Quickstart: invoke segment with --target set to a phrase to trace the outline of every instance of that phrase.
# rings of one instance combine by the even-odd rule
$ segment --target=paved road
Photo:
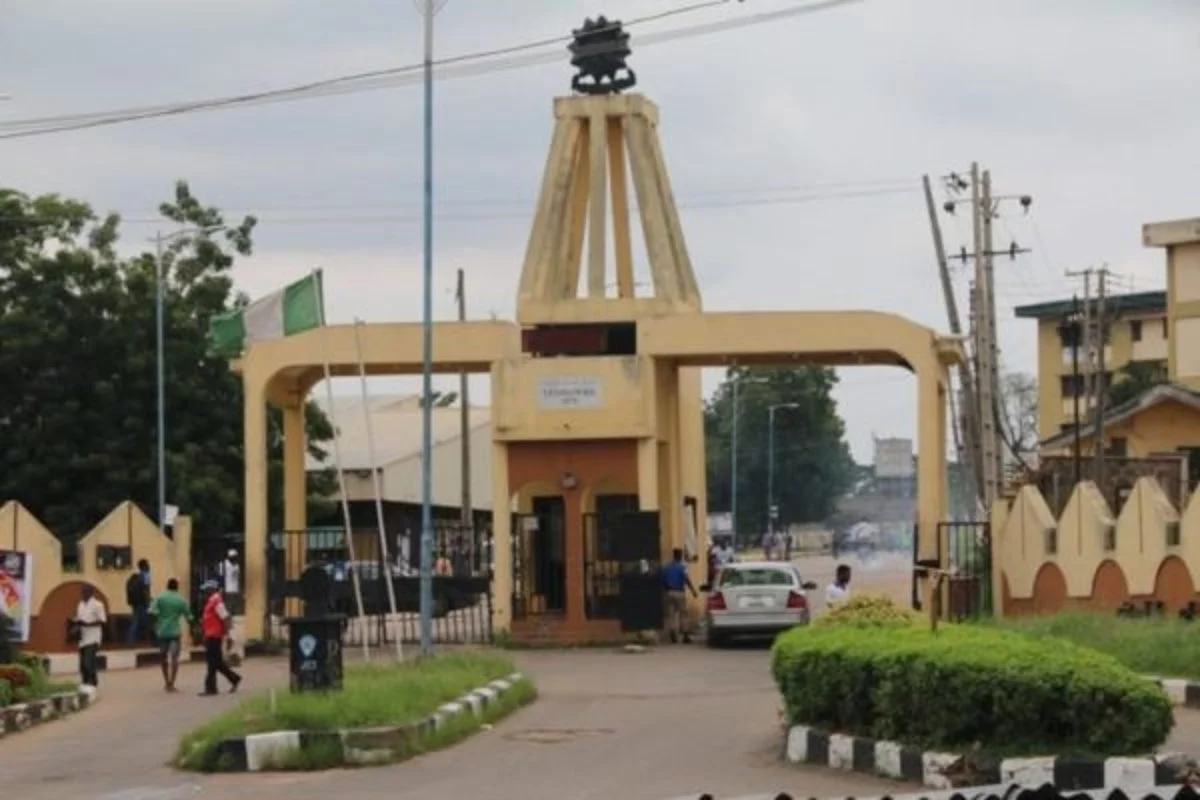
[[[84,713],[0,741],[0,779],[13,796],[28,800],[182,800],[203,795],[240,800],[286,791],[291,800],[391,797],[396,800],[456,796],[500,798],[622,798],[656,800],[704,790],[725,796],[785,789],[801,796],[879,795],[898,788],[899,784],[845,773],[785,766],[779,762],[780,735],[776,695],[767,672],[767,652],[759,647],[714,652],[700,647],[674,646],[632,655],[605,650],[518,653],[519,666],[534,677],[542,695],[537,703],[454,748],[394,766],[313,774],[199,776],[176,772],[166,765],[182,731],[237,701],[238,696],[214,698],[163,694],[150,670],[103,675],[103,701]],[[247,689],[284,681],[284,665],[276,661],[251,661],[247,666]],[[189,664],[181,681],[197,685],[199,668]]]

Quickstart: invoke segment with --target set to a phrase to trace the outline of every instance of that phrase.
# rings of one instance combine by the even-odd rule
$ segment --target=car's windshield
[[[727,587],[750,586],[785,586],[792,585],[794,581],[792,574],[786,570],[772,567],[739,567],[735,568],[728,568],[722,571],[720,585]]]

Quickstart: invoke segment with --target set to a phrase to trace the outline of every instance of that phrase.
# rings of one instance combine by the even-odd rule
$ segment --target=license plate
[[[743,597],[739,601],[739,608],[746,609],[768,608],[773,607],[773,598],[760,596]]]

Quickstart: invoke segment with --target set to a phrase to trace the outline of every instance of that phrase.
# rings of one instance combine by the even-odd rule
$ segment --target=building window
[[[1084,385],[1085,375],[1078,375],[1069,374],[1061,376],[1061,393],[1064,398],[1071,398],[1084,393]]]
[[[1131,337],[1133,342],[1138,342],[1142,341],[1143,333],[1143,324],[1141,320],[1132,320],[1130,323]]]
[[[1108,455],[1117,458],[1123,458],[1127,457],[1127,437],[1113,437],[1110,441],[1108,449]]]

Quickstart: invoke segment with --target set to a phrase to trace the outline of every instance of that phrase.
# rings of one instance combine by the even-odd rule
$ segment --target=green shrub
[[[14,702],[14,691],[12,686],[6,679],[0,679],[0,709],[10,705]]]
[[[1123,618],[1111,613],[1063,613],[1054,615],[1010,618],[984,623],[1040,637],[1056,637],[1109,654],[1130,668],[1140,673],[1173,678],[1200,678],[1200,622],[1182,620],[1177,618]]]
[[[890,627],[907,627],[920,621],[920,616],[913,611],[896,604],[889,596],[878,594],[864,594],[853,596],[816,619],[814,625],[822,627],[833,626],[847,626],[863,628]]]
[[[866,628],[832,625],[795,630],[777,639],[772,656],[772,670],[784,700],[789,723],[952,751],[978,746],[997,755],[1060,754],[1102,755],[1147,753],[1164,741],[1172,726],[1172,706],[1161,689],[1108,656],[1061,641],[1041,640],[997,629],[962,625],[942,625],[936,633],[921,625]]]

